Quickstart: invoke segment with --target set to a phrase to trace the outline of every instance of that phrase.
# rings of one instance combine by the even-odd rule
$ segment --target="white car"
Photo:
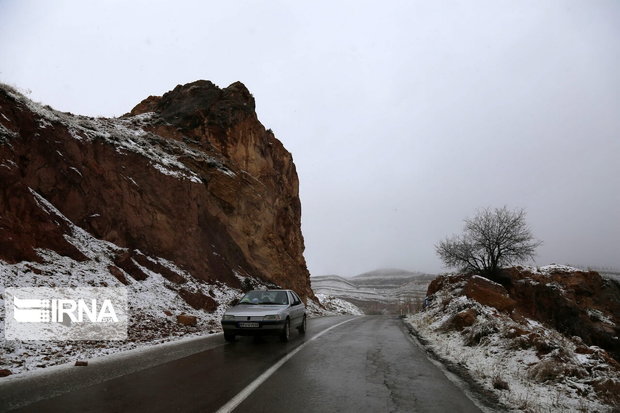
[[[297,294],[291,290],[254,290],[247,293],[232,307],[225,312],[221,321],[225,340],[231,342],[235,341],[236,336],[277,335],[285,342],[289,340],[291,327],[297,328],[302,335],[306,330],[306,310],[305,306]]]

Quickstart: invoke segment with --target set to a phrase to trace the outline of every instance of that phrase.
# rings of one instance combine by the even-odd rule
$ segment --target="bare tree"
[[[526,260],[534,258],[535,249],[543,243],[535,240],[525,221],[526,212],[522,209],[510,210],[506,207],[491,209],[483,209],[473,218],[465,220],[465,226],[463,235],[447,238],[436,245],[436,251],[446,266],[470,272],[475,272],[489,278],[495,278],[500,268]]]

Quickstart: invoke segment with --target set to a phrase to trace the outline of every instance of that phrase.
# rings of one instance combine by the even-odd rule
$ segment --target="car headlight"
[[[234,320],[235,318],[235,316],[234,315],[230,315],[226,314],[223,316],[223,320]]]
[[[280,315],[276,314],[274,315],[267,315],[263,317],[263,320],[279,320],[281,319]]]

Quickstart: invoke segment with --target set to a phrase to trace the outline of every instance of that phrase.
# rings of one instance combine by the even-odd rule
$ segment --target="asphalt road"
[[[17,412],[214,412],[233,400],[237,400],[234,412],[480,412],[473,402],[434,365],[427,359],[424,352],[408,338],[398,318],[379,316],[360,317],[332,317],[309,320],[307,335],[301,336],[294,332],[291,341],[285,344],[272,337],[261,339],[241,338],[235,343],[218,345],[192,355],[151,367],[23,406]],[[239,398],[239,392],[248,398]]]

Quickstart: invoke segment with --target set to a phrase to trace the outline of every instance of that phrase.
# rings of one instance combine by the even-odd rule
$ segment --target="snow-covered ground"
[[[606,352],[595,346],[586,346],[579,337],[567,337],[533,320],[526,319],[524,323],[517,323],[506,314],[459,294],[459,285],[454,285],[451,290],[439,290],[431,304],[426,310],[406,318],[421,342],[440,358],[454,365],[466,368],[474,379],[485,388],[495,393],[503,404],[514,411],[537,412],[597,412],[614,411],[613,404],[618,402],[617,390],[620,386],[620,371],[616,368],[617,364]],[[464,315],[468,312],[477,316],[473,325],[460,329],[450,325],[456,314]],[[540,274],[561,271],[570,272],[576,269],[547,266],[534,269]]]
[[[199,292],[215,300],[217,308],[212,312],[194,309],[178,295],[179,286],[153,271],[132,260],[148,277],[144,280],[137,281],[121,269],[129,285],[124,285],[110,273],[108,266],[113,265],[115,255],[127,251],[112,243],[97,239],[70,221],[42,196],[32,192],[40,206],[57,221],[64,221],[71,231],[65,238],[90,259],[80,262],[48,250],[36,250],[43,262],[25,262],[10,264],[0,260],[0,331],[4,332],[5,316],[4,289],[10,287],[122,287],[128,290],[129,318],[128,339],[121,341],[21,341],[0,339],[0,370],[8,370],[14,374],[79,360],[86,360],[105,355],[189,337],[221,332],[220,318],[232,300],[242,296],[243,292],[221,283],[210,284],[194,278],[171,262],[159,257],[145,256],[149,260],[167,268],[183,278],[182,288],[193,293]],[[325,298],[325,310],[312,301],[308,302],[309,311],[314,317],[337,314],[363,314],[356,307],[342,300]],[[195,316],[198,322],[194,327],[178,324],[176,317],[182,314]],[[260,280],[237,274],[243,284],[250,284],[256,288],[262,287]]]
[[[48,250],[36,250],[43,262],[25,262],[10,264],[0,260],[0,331],[4,332],[5,316],[4,289],[10,287],[124,287],[128,293],[129,318],[128,339],[121,341],[20,341],[0,339],[0,370],[8,370],[13,374],[78,360],[91,359],[100,356],[186,337],[217,333],[221,331],[220,318],[232,300],[241,297],[242,292],[219,282],[212,284],[194,278],[171,262],[159,257],[146,256],[147,259],[169,269],[185,279],[182,288],[193,293],[199,292],[215,300],[217,307],[213,313],[195,309],[178,296],[178,285],[134,261],[136,265],[148,276],[145,280],[137,281],[123,271],[128,284],[124,285],[109,272],[108,266],[112,265],[115,255],[126,250],[111,243],[97,239],[70,221],[42,196],[33,192],[41,207],[57,221],[65,221],[71,232],[64,237],[90,260],[77,261]],[[195,316],[198,322],[194,327],[178,324],[176,317],[182,314]],[[260,287],[260,282],[255,279],[238,275],[242,283]]]
[[[311,316],[343,315],[363,315],[364,313],[355,305],[339,298],[319,293],[320,294],[315,294],[324,309],[322,309],[313,302],[309,302],[308,309]]]

